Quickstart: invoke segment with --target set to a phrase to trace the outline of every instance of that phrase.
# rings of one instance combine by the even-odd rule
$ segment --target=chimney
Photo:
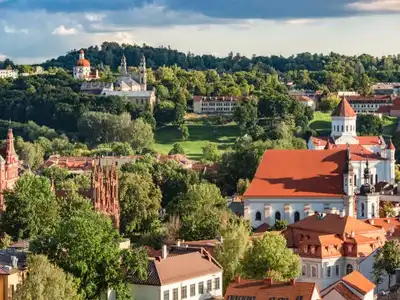
[[[162,248],[162,259],[166,259],[168,254],[167,245],[163,245]]]
[[[181,241],[178,239],[176,243],[176,246],[179,247],[181,246]]]
[[[239,275],[238,274],[235,278],[235,282],[236,284],[240,284],[241,280],[241,276]]]
[[[389,222],[392,220],[388,219],[386,221],[387,223],[391,223]]]
[[[293,286],[296,284],[296,279],[294,278],[295,279],[290,279],[290,285]]]
[[[264,278],[263,282],[267,287],[268,285],[268,287],[272,285],[273,282],[271,277],[266,277],[268,278]]]

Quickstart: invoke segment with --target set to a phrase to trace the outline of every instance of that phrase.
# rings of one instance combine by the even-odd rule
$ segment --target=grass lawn
[[[231,146],[239,135],[239,129],[237,125],[220,125],[194,124],[188,124],[189,132],[189,139],[185,141],[181,141],[179,131],[177,127],[172,125],[163,127],[155,131],[155,142],[154,149],[158,152],[164,154],[168,154],[175,142],[180,142],[189,158],[197,160],[201,159],[202,153],[202,147],[208,142],[217,144],[220,150],[225,150]]]
[[[331,129],[331,112],[325,113],[319,111],[315,111],[314,114],[314,119],[310,121],[309,126],[319,134],[317,135],[327,135],[330,133]]]
[[[385,116],[383,118],[383,135],[394,136],[395,134],[397,122],[397,117]]]

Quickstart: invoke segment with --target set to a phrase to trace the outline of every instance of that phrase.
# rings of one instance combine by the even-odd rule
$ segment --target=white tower
[[[141,89],[141,91],[146,91],[147,89],[147,81],[146,64],[146,60],[144,55],[143,55],[140,62],[139,71],[139,82]]]
[[[366,162],[366,166],[364,170],[364,184],[361,186],[359,195],[357,197],[357,219],[364,219],[379,218],[379,193],[375,193],[375,189],[373,185],[369,183],[371,174],[369,168],[368,159]]]
[[[128,74],[127,69],[127,64],[125,55],[124,54],[121,60],[120,69],[120,71],[121,75],[126,76]]]
[[[387,159],[385,167],[386,173],[388,177],[387,180],[390,184],[395,182],[395,161],[396,163],[395,157],[395,153],[396,149],[391,139],[390,139],[389,143],[386,149],[383,151],[384,153],[383,157]]]
[[[89,60],[85,59],[85,55],[83,50],[80,51],[78,62],[77,60],[75,67],[73,69],[73,74],[74,78],[79,79],[88,79],[90,78],[91,68]]]
[[[335,144],[358,144],[358,141],[356,137],[356,120],[357,116],[356,114],[346,99],[347,98],[343,98],[343,99],[335,109],[331,115],[332,121],[331,136],[335,138]]]
[[[346,159],[345,166],[343,172],[344,187],[344,191],[346,195],[344,198],[344,210],[346,215],[353,217],[354,215],[354,190],[355,184],[353,181],[354,176],[353,167],[351,161],[351,155],[349,147],[348,147],[346,151]]]

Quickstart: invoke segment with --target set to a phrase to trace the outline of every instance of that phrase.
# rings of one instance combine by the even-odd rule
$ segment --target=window
[[[341,129],[342,133],[344,130],[344,126],[342,124]]]
[[[278,210],[275,214],[275,221],[281,220],[281,215],[279,211]]]
[[[195,292],[196,294],[195,289],[195,284],[191,284],[190,287],[190,295],[191,297],[195,296]]]
[[[300,219],[300,213],[296,211],[294,214],[294,222],[298,222]]]
[[[346,132],[348,132],[348,125],[346,125]]]
[[[370,177],[370,183],[373,184],[373,174],[371,174]]]
[[[214,290],[219,290],[220,288],[220,278],[218,277],[214,279]]]
[[[315,246],[310,246],[310,253],[315,254]]]
[[[311,277],[312,277],[316,278],[317,276],[317,267],[315,266],[311,266]]]
[[[198,285],[198,293],[200,294],[204,294],[204,283],[203,282],[199,282]]]
[[[255,220],[257,221],[261,221],[261,214],[258,210],[255,215]]]
[[[210,279],[211,280],[207,280],[207,292],[210,292],[212,289],[212,280]]]
[[[173,300],[178,300],[178,288],[174,288],[176,289],[173,289]]]
[[[347,264],[346,269],[346,274],[349,274],[353,272],[353,266],[351,264]]]
[[[375,217],[375,206],[372,202],[371,209],[372,217]]]
[[[365,211],[365,207],[364,203],[361,203],[361,217],[364,217]]]
[[[181,299],[186,299],[187,297],[187,286],[183,286],[182,288],[181,286]]]
[[[302,276],[306,276],[307,274],[307,266],[306,265],[302,265]]]
[[[354,184],[357,185],[357,175],[354,175]]]
[[[341,266],[337,265],[335,267],[335,272],[336,276],[340,276],[340,267]]]
[[[378,183],[378,174],[376,174],[375,177],[375,183]]]
[[[327,266],[327,277],[331,277],[331,266]]]
[[[165,300],[169,300],[169,290],[165,290],[167,291],[164,291],[163,299]]]

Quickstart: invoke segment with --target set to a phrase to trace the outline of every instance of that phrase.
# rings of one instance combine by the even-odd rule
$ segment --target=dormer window
[[[348,252],[352,252],[353,249],[353,245],[348,245]]]
[[[311,246],[310,249],[310,251],[313,255],[315,252],[315,246]]]
[[[308,253],[308,245],[305,245],[303,248],[304,253]]]

